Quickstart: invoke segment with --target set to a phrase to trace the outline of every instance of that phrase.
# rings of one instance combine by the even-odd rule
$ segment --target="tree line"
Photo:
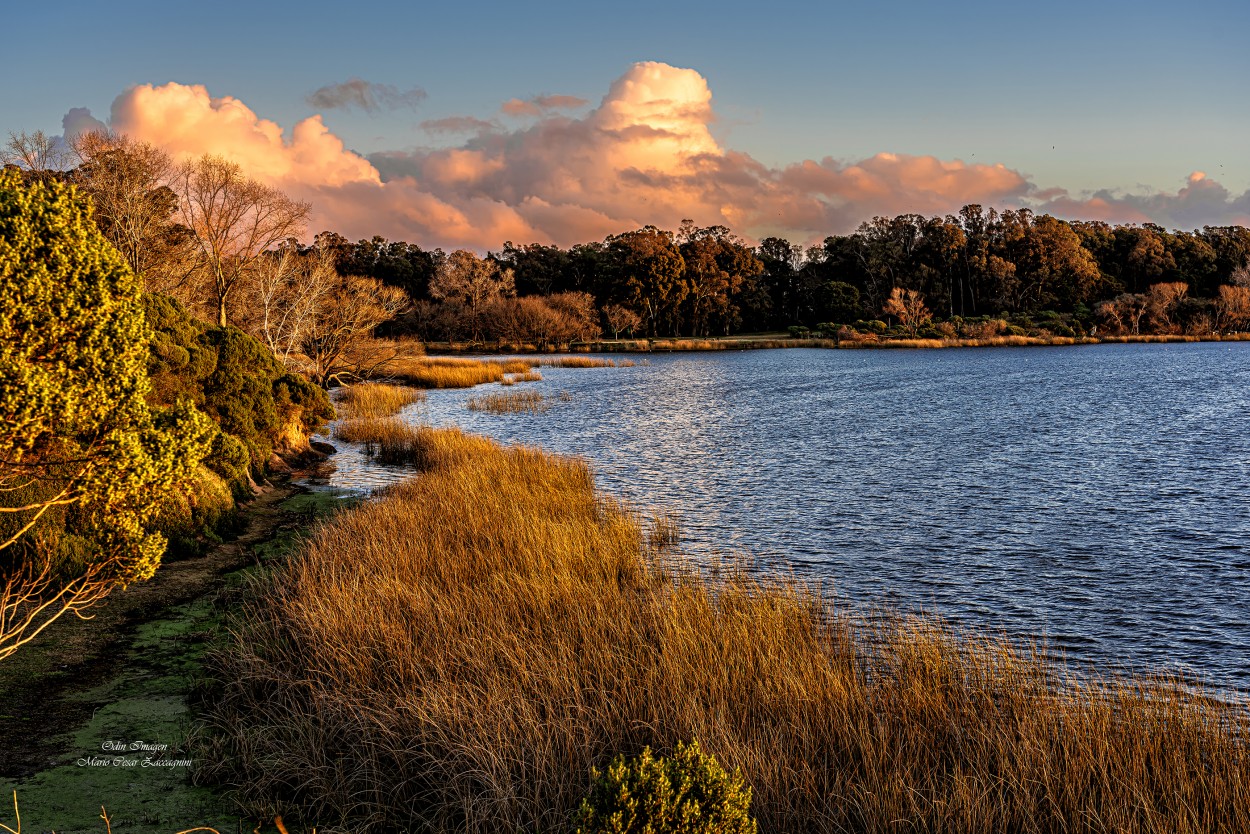
[[[352,242],[331,232],[319,234],[309,251],[331,251],[339,268],[404,290],[413,307],[390,327],[432,341],[562,342],[596,330],[611,337],[710,336],[839,325],[873,329],[875,321],[913,334],[950,335],[989,321],[1049,328],[1058,336],[1102,332],[1207,333],[1238,329],[1250,323],[1250,230],[1239,226],[1206,227],[1193,231],[1169,231],[1154,224],[1114,225],[1099,221],[1066,221],[1024,209],[1000,212],[972,204],[947,217],[898,216],[872,218],[849,235],[832,235],[808,249],[774,236],[752,247],[723,226],[699,227],[688,221],[673,232],[651,226],[572,247],[509,243],[483,257],[377,238]]]
[[[484,255],[375,238],[353,241],[329,230],[302,244],[309,207],[252,180],[236,165],[211,155],[177,164],[162,150],[118,136],[95,133],[80,137],[61,160],[42,134],[11,136],[8,155],[30,177],[60,177],[78,185],[94,200],[96,222],[149,290],[173,296],[201,319],[240,326],[289,365],[324,383],[363,372],[384,358],[361,347],[372,333],[414,336],[426,341],[551,346],[609,337],[720,336],[755,332],[852,329],[940,337],[1043,331],[1062,336],[1103,333],[1214,333],[1250,326],[1250,230],[1237,225],[1170,231],[1159,226],[1064,220],[1023,209],[1002,211],[971,204],[944,218],[908,214],[870,219],[849,235],[831,235],[807,248],[775,236],[751,245],[724,226],[701,227],[688,220],[672,231],[650,226],[567,247],[510,241]]]

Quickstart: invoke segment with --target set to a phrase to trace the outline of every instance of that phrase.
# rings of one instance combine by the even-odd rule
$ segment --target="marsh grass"
[[[423,469],[437,466],[455,445],[460,443],[459,433],[436,430],[428,426],[409,424],[397,418],[369,418],[341,421],[335,428],[335,436],[347,441],[364,444],[366,455],[383,465],[412,465]],[[468,448],[474,445],[465,440],[464,447]]]
[[[501,381],[506,376],[530,373],[535,363],[528,360],[483,360],[455,357],[431,357],[421,356],[396,359],[388,366],[388,373],[395,378],[418,388],[466,388],[485,383]]]
[[[408,387],[372,382],[365,382],[343,387],[338,403],[340,415],[347,419],[376,418],[393,416],[401,411],[405,406],[422,400],[425,396],[422,392]]]
[[[543,414],[549,410],[550,405],[540,392],[527,390],[483,395],[470,397],[465,404],[470,410],[497,414],[513,414],[520,413]]]
[[[426,473],[319,527],[303,549],[269,577],[253,577],[224,644],[212,657],[217,684],[211,712],[196,732],[198,779],[223,781],[256,816],[278,813],[358,831],[569,831],[574,810],[589,787],[591,766],[605,767],[617,754],[668,753],[680,741],[696,740],[728,769],[739,767],[754,792],[753,813],[768,832],[1169,832],[1185,834],[1250,831],[1250,759],[1246,706],[1215,702],[1173,680],[1080,677],[1036,652],[925,620],[887,616],[851,621],[813,587],[729,569],[713,582],[652,547],[640,517],[596,492],[588,464],[449,431],[418,430]]]
[[[611,359],[594,357],[578,356],[561,356],[541,359],[536,362],[541,366],[568,368],[589,368],[616,367],[616,362]]]

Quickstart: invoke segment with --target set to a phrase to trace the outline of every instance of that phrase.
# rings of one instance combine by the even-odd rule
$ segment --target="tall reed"
[[[344,387],[338,401],[340,416],[349,419],[388,417],[398,413],[407,405],[424,399],[423,392],[411,388],[372,382],[365,382]]]
[[[815,589],[790,581],[766,581],[730,567],[715,581],[685,569],[667,550],[652,547],[638,516],[596,492],[588,465],[525,448],[505,448],[456,432],[426,430],[428,472],[321,526],[304,548],[272,576],[253,578],[225,645],[212,656],[218,688],[198,737],[199,778],[229,784],[248,811],[359,831],[569,831],[572,812],[590,784],[590,769],[649,746],[660,753],[693,738],[729,768],[739,767],[754,790],[753,812],[767,832],[1176,832],[1250,832],[1250,744],[1246,706],[1222,704],[1169,680],[1079,677],[1030,650],[919,619],[889,617],[855,621],[841,614]]]

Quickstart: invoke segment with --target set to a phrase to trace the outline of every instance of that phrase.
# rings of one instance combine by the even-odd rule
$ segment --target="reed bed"
[[[347,419],[376,418],[393,416],[410,404],[421,401],[425,396],[422,392],[409,387],[370,382],[365,382],[344,387],[338,401],[340,415]]]
[[[537,360],[540,366],[567,368],[589,368],[616,367],[616,362],[611,359],[595,357],[577,356],[561,356]]]
[[[542,414],[548,412],[550,405],[542,394],[536,391],[517,391],[469,397],[466,403],[467,409],[495,414],[514,414],[519,413]]]
[[[429,357],[422,356],[394,360],[388,367],[388,374],[414,387],[439,389],[472,387],[479,384],[501,381],[508,374],[526,374],[532,371],[534,363],[527,360],[482,360],[454,357]]]
[[[590,769],[649,746],[659,754],[693,738],[729,768],[739,767],[755,793],[752,810],[764,832],[1117,832],[1242,832],[1250,830],[1250,734],[1246,707],[1215,702],[1170,680],[1078,677],[1035,652],[917,619],[882,617],[866,622],[841,616],[815,589],[790,581],[766,581],[730,568],[713,583],[652,546],[640,517],[596,492],[588,465],[526,448],[503,449],[480,438],[426,429],[426,473],[320,526],[301,550],[271,575],[251,578],[225,644],[214,653],[212,710],[196,731],[198,778],[228,784],[249,813],[356,831],[570,832],[573,810],[590,785]]]
[[[342,421],[335,426],[335,436],[346,441],[364,444],[366,455],[385,465],[412,465],[422,468],[432,467],[442,458],[447,444],[457,442],[455,433],[450,434],[435,430],[427,426],[414,426],[396,418],[367,418]]]

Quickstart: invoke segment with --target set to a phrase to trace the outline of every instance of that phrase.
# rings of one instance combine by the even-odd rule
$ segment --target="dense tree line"
[[[687,221],[675,233],[650,226],[570,248],[509,242],[484,258],[377,238],[353,243],[333,233],[319,234],[315,246],[332,252],[339,268],[402,288],[415,303],[414,311],[393,326],[431,340],[543,341],[540,327],[525,338],[515,319],[541,316],[538,305],[581,293],[581,309],[596,311],[584,324],[610,336],[709,336],[880,320],[917,332],[943,321],[995,320],[1049,324],[1055,331],[1102,329],[1126,332],[1208,332],[1238,328],[1250,321],[1250,230],[1236,225],[1174,232],[1155,225],[1113,225],[1098,221],[1066,221],[1024,209],[1001,212],[972,204],[947,217],[876,217],[848,235],[834,235],[807,249],[773,236],[752,247],[723,226],[700,228]],[[911,311],[899,310],[900,298],[911,302]],[[473,265],[477,280],[462,279]],[[562,338],[570,327],[554,327]]]

